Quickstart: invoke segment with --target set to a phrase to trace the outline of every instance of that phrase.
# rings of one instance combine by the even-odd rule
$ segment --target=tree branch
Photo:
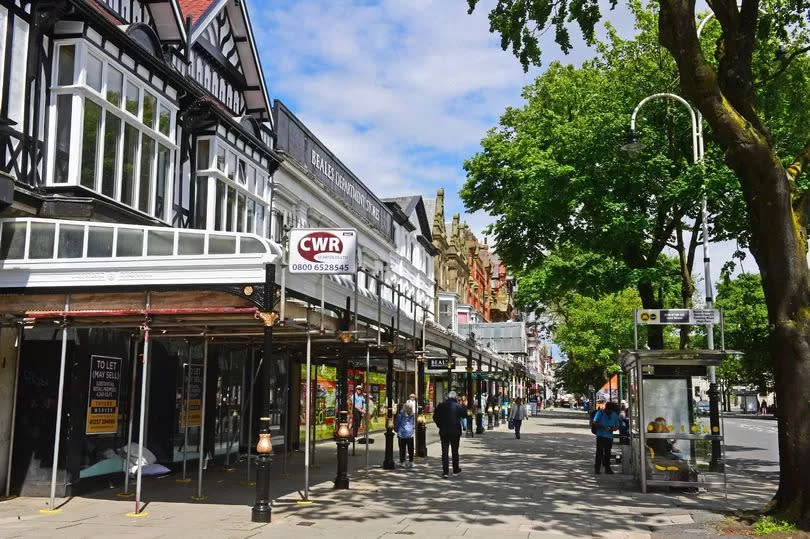
[[[796,191],[795,182],[805,170],[810,159],[810,142],[808,142],[794,160],[792,164],[786,169],[788,176],[792,183],[791,188]]]
[[[787,69],[795,58],[809,51],[810,51],[810,46],[795,50],[783,59],[780,68],[773,73],[754,83],[754,87],[760,87],[782,75]]]

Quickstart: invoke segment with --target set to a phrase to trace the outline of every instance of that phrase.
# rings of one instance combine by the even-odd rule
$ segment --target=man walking
[[[458,475],[461,471],[459,464],[459,446],[461,435],[461,420],[466,417],[466,410],[457,402],[457,393],[454,391],[449,391],[447,399],[436,407],[434,414],[434,421],[438,427],[441,441],[442,453],[443,478],[449,478],[449,457],[448,450],[452,450],[453,473]]]

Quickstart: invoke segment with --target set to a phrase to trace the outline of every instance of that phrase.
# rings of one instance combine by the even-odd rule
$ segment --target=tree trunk
[[[799,520],[803,528],[810,529],[810,423],[810,293],[810,274],[807,263],[807,240],[801,225],[802,218],[794,213],[791,201],[791,191],[786,172],[774,155],[769,163],[759,159],[760,167],[749,167],[757,155],[731,155],[728,161],[743,182],[753,240],[752,251],[760,268],[771,330],[771,347],[776,392],[782,405],[778,408],[780,472],[780,485],[771,510],[792,520]],[[759,169],[750,173],[750,168]]]
[[[770,511],[795,521],[804,529],[810,529],[810,375],[810,272],[807,261],[807,208],[793,178],[801,173],[807,160],[803,157],[791,166],[791,175],[783,167],[756,113],[751,85],[750,54],[756,38],[757,3],[743,2],[743,17],[727,17],[724,8],[737,12],[732,2],[720,2],[714,9],[724,33],[719,75],[706,59],[696,36],[694,3],[675,0],[660,0],[659,41],[672,55],[678,67],[681,87],[710,124],[714,138],[725,154],[725,159],[740,181],[747,207],[752,251],[760,269],[769,318],[775,388],[780,404],[778,412],[779,428],[780,483]]]
[[[643,309],[658,309],[662,308],[661,302],[656,296],[654,286],[649,282],[638,282],[637,287],[642,303]],[[659,325],[647,325],[647,338],[649,349],[664,349],[663,334],[663,326]]]

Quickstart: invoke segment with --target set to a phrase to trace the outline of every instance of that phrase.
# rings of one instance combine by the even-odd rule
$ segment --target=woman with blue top
[[[414,428],[415,418],[414,407],[411,401],[400,405],[394,424],[394,429],[398,437],[400,457],[400,466],[409,468],[413,465],[414,451]],[[408,461],[406,467],[405,460],[406,448],[408,455]]]

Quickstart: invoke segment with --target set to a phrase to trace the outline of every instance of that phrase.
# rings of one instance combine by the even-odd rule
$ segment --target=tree
[[[567,305],[565,319],[557,326],[554,339],[568,359],[565,364],[555,372],[555,376],[563,382],[567,390],[576,393],[586,393],[589,386],[600,388],[610,373],[618,372],[617,352],[621,349],[633,348],[633,310],[642,306],[637,291],[632,288],[628,288],[617,293],[594,298],[574,294]]]
[[[792,130],[759,113],[758,101],[761,88],[792,80],[784,77],[808,50],[807,11],[810,5],[807,0],[772,1],[739,0],[713,0],[709,4],[721,34],[707,52],[697,34],[695,1],[659,0],[658,41],[668,50],[677,67],[681,92],[699,109],[712,130],[713,139],[738,180],[746,210],[750,248],[760,268],[770,328],[770,344],[777,397],[784,402],[785,397],[800,405],[781,408],[779,419],[780,483],[770,511],[799,522],[800,527],[810,529],[810,444],[810,416],[806,402],[810,404],[810,269],[807,262],[808,184],[803,175],[810,160],[810,135],[790,140],[776,138]],[[500,33],[503,49],[511,48],[525,67],[540,60],[538,34],[551,26],[563,51],[572,48],[566,21],[576,21],[588,42],[593,44],[595,26],[602,16],[598,2],[557,2],[550,0],[499,0],[489,15],[491,31]],[[755,70],[756,61],[773,56],[777,51],[778,65]],[[467,0],[471,12],[480,0]]]
[[[692,164],[691,123],[684,109],[667,101],[656,101],[645,107],[640,128],[649,149],[644,160],[633,160],[619,150],[628,127],[627,111],[649,94],[665,89],[675,90],[676,67],[656,42],[655,16],[639,7],[635,10],[640,35],[627,41],[610,31],[606,42],[599,44],[599,56],[578,69],[556,63],[523,92],[526,104],[522,109],[510,108],[482,142],[482,151],[464,163],[469,177],[460,194],[469,210],[483,209],[498,217],[493,227],[500,257],[509,265],[530,272],[545,265],[550,252],[598,258],[609,268],[623,268],[628,275],[610,291],[619,291],[629,283],[636,287],[645,308],[663,308],[662,274],[670,270],[661,265],[662,256],[668,246],[680,252],[681,305],[690,308],[694,289],[691,273],[698,241],[700,190],[694,189],[701,171]],[[664,340],[660,326],[650,330],[650,347],[661,348]],[[684,237],[691,228],[691,238]]]
[[[756,274],[742,274],[732,280],[727,273],[722,276],[717,288],[717,307],[724,310],[724,320],[726,347],[744,353],[740,359],[731,360],[728,370],[734,374],[730,382],[738,384],[752,385],[762,392],[768,391],[773,386],[773,373],[768,338],[768,315],[760,276]]]

